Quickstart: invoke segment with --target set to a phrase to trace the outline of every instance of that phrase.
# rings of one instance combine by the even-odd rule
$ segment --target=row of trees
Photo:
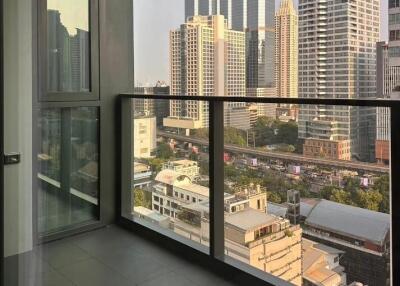
[[[285,122],[280,121],[272,118],[264,117],[260,117],[252,130],[255,134],[255,143],[256,147],[263,147],[267,145],[279,144],[283,144],[288,145],[293,147],[286,150],[277,150],[280,151],[286,151],[284,152],[296,151],[301,152],[301,145],[298,138],[298,127],[297,123],[293,121]]]
[[[231,127],[225,127],[224,130],[224,143],[226,144],[230,144],[237,145],[243,147],[247,146],[247,134],[245,131]],[[201,139],[205,139],[208,140],[209,138],[209,131],[207,128],[204,128],[200,129],[194,130],[193,136]]]
[[[322,189],[320,194],[322,198],[344,204],[351,205],[371,210],[380,212],[389,213],[390,209],[389,186],[389,176],[387,175],[382,176],[375,182],[373,187],[367,190],[361,189],[358,180],[351,178],[346,178],[345,186],[341,188],[334,186],[327,186]]]
[[[236,186],[241,187],[247,186],[251,183],[255,184],[259,184],[266,187],[267,191],[268,201],[276,203],[283,203],[287,201],[287,190],[294,189],[299,190],[302,197],[311,197],[311,193],[309,192],[311,185],[303,180],[297,180],[297,181],[288,179],[285,175],[275,171],[269,170],[265,172],[260,172],[256,170],[248,169],[245,171],[240,170],[231,165],[225,165],[225,177],[230,181],[234,182]],[[226,191],[231,193],[235,191],[227,188]]]
[[[293,180],[289,179],[283,174],[270,170],[263,172],[249,169],[245,171],[236,169],[234,166],[225,165],[225,177],[239,186],[248,186],[250,183],[259,184],[267,188],[268,201],[283,204],[287,199],[287,190],[294,189],[299,191],[302,198],[321,198],[345,204],[380,212],[389,213],[390,209],[389,186],[389,175],[382,176],[375,181],[374,186],[367,190],[361,188],[358,179],[350,177],[344,179],[345,181],[343,188],[335,186],[325,186],[319,194],[311,193],[311,183],[305,179]],[[231,190],[227,189],[226,191],[234,192]]]

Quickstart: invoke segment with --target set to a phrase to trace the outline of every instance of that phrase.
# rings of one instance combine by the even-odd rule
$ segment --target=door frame
[[[0,286],[4,286],[4,155],[3,157],[4,151],[4,77],[3,73],[4,69],[3,50],[3,0],[0,0],[0,257],[1,255],[0,264]]]

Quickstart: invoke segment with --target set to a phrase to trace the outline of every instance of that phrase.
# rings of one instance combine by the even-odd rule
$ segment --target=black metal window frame
[[[48,91],[48,59],[47,55],[48,51],[47,46],[47,0],[38,0],[38,30],[40,31],[38,34],[38,65],[40,85],[41,86],[38,98],[39,102],[63,102],[86,101],[100,101],[99,90],[99,0],[87,0],[89,4],[89,28],[90,38],[89,42],[90,48],[90,67],[89,71],[90,79],[90,92],[54,92]]]
[[[224,102],[241,102],[273,104],[323,105],[365,107],[388,107],[391,111],[390,125],[391,129],[390,154],[390,194],[391,238],[390,242],[391,252],[391,269],[390,273],[392,285],[400,285],[400,209],[398,205],[400,201],[400,192],[395,190],[400,190],[400,101],[365,99],[337,99],[258,97],[240,97],[168,95],[120,94],[120,105],[121,117],[117,127],[120,132],[120,177],[119,210],[118,219],[125,224],[134,226],[139,224],[134,221],[129,221],[123,216],[131,211],[123,203],[130,200],[132,157],[132,148],[134,143],[132,122],[133,114],[133,99],[176,100],[186,100],[205,101],[209,103],[209,144],[210,160],[209,164],[210,188],[210,246],[209,255],[211,260],[227,263],[240,270],[255,276],[271,285],[292,285],[266,272],[261,275],[250,267],[242,263],[236,263],[224,255],[224,206],[223,191],[215,191],[224,189],[224,180],[220,179],[224,177],[224,136],[222,131],[224,124]],[[163,232],[152,229],[161,240],[165,236],[177,240],[177,243],[188,244]],[[197,252],[194,247],[193,252]]]
[[[48,60],[47,55],[48,51],[47,36],[47,4],[48,0],[34,0],[37,4],[36,10],[37,36],[37,47],[35,61],[37,69],[37,83],[36,87],[37,91],[33,101],[33,130],[37,129],[40,112],[40,109],[61,109],[61,116],[68,121],[70,120],[70,109],[78,107],[92,107],[98,109],[98,143],[99,157],[98,166],[100,175],[101,161],[100,151],[101,133],[100,125],[102,116],[101,112],[100,89],[100,66],[99,9],[99,0],[88,0],[89,24],[90,40],[89,38],[90,52],[90,62],[89,66],[90,84],[90,91],[86,92],[52,92],[48,90]],[[100,208],[102,203],[101,192],[101,183],[102,179],[99,176],[98,197],[98,202],[96,214],[96,219],[87,222],[75,224],[66,229],[58,230],[43,234],[39,233],[38,228],[38,199],[33,200],[33,214],[34,244],[38,244],[49,241],[55,240],[84,231],[95,229],[104,225]],[[38,182],[36,178],[39,168],[34,151],[33,156],[33,198],[38,198]],[[61,170],[68,170],[71,164],[69,156],[62,154],[63,158]],[[33,132],[33,149],[38,151],[40,139],[38,132]],[[69,187],[71,181],[64,175],[61,184]]]

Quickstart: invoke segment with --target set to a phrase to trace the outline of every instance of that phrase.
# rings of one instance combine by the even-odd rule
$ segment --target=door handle
[[[20,163],[21,159],[21,154],[19,153],[8,153],[4,154],[4,165],[11,165]]]

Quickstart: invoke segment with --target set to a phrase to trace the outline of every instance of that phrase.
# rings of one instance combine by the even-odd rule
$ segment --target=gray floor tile
[[[90,258],[90,256],[87,252],[75,245],[67,241],[58,241],[48,244],[44,245],[37,250],[42,256],[44,260],[48,262],[52,267],[56,269]]]
[[[190,265],[181,269],[179,273],[180,273],[186,278],[191,281],[192,281],[197,284],[203,286],[201,285],[209,286],[207,285],[229,286],[233,286],[234,284],[229,280],[219,276],[202,267],[200,267],[196,265]]]
[[[47,272],[41,273],[36,273],[36,275],[29,281],[34,281],[34,285],[37,286],[74,286],[74,284],[69,280],[56,271],[52,270]],[[25,284],[28,285],[33,285],[31,284]]]
[[[181,275],[175,272],[169,272],[169,273],[162,275],[150,280],[146,281],[143,283],[139,284],[139,286],[188,286],[193,285],[200,286],[197,284],[192,282]]]
[[[90,233],[85,234],[78,237],[70,241],[74,244],[78,246],[93,256],[99,256],[111,254],[116,251],[127,248],[131,246],[136,242],[134,236],[131,236],[123,230],[116,229],[114,228],[106,228]]]
[[[118,251],[112,254],[102,256],[98,258],[102,262],[124,276],[128,278],[132,281],[136,283],[141,283],[145,281],[169,272],[169,269],[162,264],[158,263],[155,258],[149,255],[145,255],[137,252],[132,247],[122,251]]]
[[[105,265],[99,261],[95,259],[90,259],[59,269],[59,272],[69,279],[78,286],[132,286],[136,283],[131,282],[126,278],[109,267]]]

